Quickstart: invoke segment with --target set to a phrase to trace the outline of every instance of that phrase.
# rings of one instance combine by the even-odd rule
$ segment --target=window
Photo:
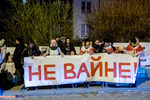
[[[85,1],[82,1],[81,10],[82,13],[85,13]]]
[[[91,13],[91,2],[87,2],[87,13]]]
[[[90,1],[86,2],[88,1],[82,1],[81,6],[81,13],[91,13],[91,2]]]
[[[89,30],[87,24],[82,24],[81,27],[81,37],[87,37],[88,35]]]

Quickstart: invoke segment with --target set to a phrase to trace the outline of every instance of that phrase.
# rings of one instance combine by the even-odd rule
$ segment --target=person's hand
[[[64,55],[65,54],[61,53],[61,56],[64,57]]]
[[[81,55],[85,54],[83,53],[79,53],[78,56]]]
[[[136,56],[132,53],[129,54],[133,57]]]
[[[46,57],[46,53],[44,53],[43,56]]]
[[[139,56],[137,52],[134,56],[137,57]]]
[[[87,51],[87,54],[90,54],[90,51]]]

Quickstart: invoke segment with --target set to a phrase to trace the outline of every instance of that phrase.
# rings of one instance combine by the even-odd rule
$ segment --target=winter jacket
[[[60,39],[59,41],[57,41],[58,46],[64,54],[65,51],[64,48],[64,45]]]
[[[52,47],[50,46],[48,50],[48,55],[53,55],[51,56],[56,55],[60,55],[61,51],[62,52],[60,48],[58,47]]]
[[[13,61],[15,64],[16,69],[22,69],[21,63],[21,59],[22,53],[25,47],[25,45],[21,43],[19,44],[18,45],[17,43],[16,48],[13,55]]]
[[[116,49],[113,45],[110,45],[106,47],[105,48],[104,44],[101,44],[100,48],[100,52],[103,53],[113,53],[117,50]]]
[[[131,45],[128,45],[126,49],[126,53],[128,54],[135,55],[139,55],[140,57],[144,55],[144,51],[141,45],[137,45],[134,49]]]
[[[95,44],[93,45],[94,51],[94,53],[100,53],[100,45]]]
[[[10,81],[14,79],[15,77],[14,72],[15,74],[16,68],[15,70],[15,66],[13,62],[9,62],[11,63],[6,63],[6,66],[5,71],[7,74],[7,80],[11,80]]]
[[[71,51],[74,51],[76,55],[76,51],[73,45],[71,44],[70,43],[67,47],[67,43],[65,46],[64,53],[66,55],[70,55]]]
[[[24,49],[22,55],[23,57],[36,56],[40,56],[41,53],[39,49],[36,47],[30,48],[28,47]]]
[[[83,54],[93,54],[94,52],[94,48],[91,46],[90,46],[86,49],[83,45],[83,48],[82,46],[80,52],[81,56]]]

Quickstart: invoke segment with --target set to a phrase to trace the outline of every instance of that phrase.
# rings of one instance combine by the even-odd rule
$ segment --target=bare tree
[[[110,37],[111,38],[117,42],[126,42],[131,38],[136,36],[137,37],[142,41],[149,41],[150,33],[150,12],[149,14],[150,8],[150,4],[149,0],[113,0],[110,2],[109,0],[109,4],[107,3],[106,3],[102,5],[96,10],[87,17],[87,22],[89,26],[90,30],[90,35],[88,36],[94,40],[98,38],[101,39],[102,39],[106,37]]]
[[[26,3],[24,6],[22,3],[13,1],[14,0],[10,0],[13,12],[14,13],[9,12],[6,14],[10,17],[6,18],[4,18],[3,22],[5,23],[5,27],[4,27],[6,31],[5,34],[5,38],[10,42],[16,38],[17,37],[23,37],[26,43],[29,40],[27,39],[33,38],[33,39],[37,45],[49,45],[49,41],[57,35],[60,34],[66,36],[72,37],[73,36],[72,29],[72,19],[70,16],[69,10],[71,9],[69,2],[64,3],[59,1],[56,1],[52,3],[51,2],[49,3],[41,2],[43,3],[38,2],[34,3]]]

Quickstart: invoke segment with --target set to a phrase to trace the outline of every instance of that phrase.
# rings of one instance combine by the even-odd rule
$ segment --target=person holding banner
[[[107,38],[103,38],[105,39],[103,40],[101,45],[100,48],[100,52],[102,53],[106,53],[110,54],[116,52],[116,48],[113,46],[113,42],[111,41],[109,41],[111,40]],[[103,89],[105,85],[106,89],[108,87],[107,82],[101,82]]]
[[[32,57],[30,58],[34,59],[34,56],[40,56],[41,52],[40,51],[32,39],[30,39],[27,46],[23,51],[22,54],[22,58],[25,57]],[[23,86],[21,90],[25,90],[25,86]],[[36,87],[35,87],[36,89],[38,88]]]
[[[63,58],[64,55],[60,48],[59,48],[55,39],[52,39],[51,42],[50,46],[48,50],[48,55],[53,55],[51,56],[57,55],[61,55]]]
[[[94,55],[94,48],[92,46],[92,42],[90,42],[87,38],[86,40],[82,42],[82,45],[79,55],[88,54],[92,55],[93,53]]]
[[[94,50],[94,53],[99,53],[100,51],[100,47],[99,40],[96,40],[93,46]]]
[[[27,46],[28,47],[24,49],[22,55],[24,57],[31,57],[33,60],[34,56],[40,56],[41,53],[37,46],[35,44],[33,40],[31,40],[33,39],[29,40],[29,42]]]
[[[79,55],[88,54],[92,55],[93,53],[94,55],[94,48],[92,46],[92,42],[90,42],[87,38],[86,40],[82,42],[82,45]],[[89,88],[89,82],[84,82],[84,86],[82,87],[87,88],[85,87]]]
[[[113,46],[113,42],[112,42],[107,38],[105,38],[102,43],[100,49],[101,47],[100,52],[103,53],[112,53],[116,52],[116,48]]]
[[[139,39],[135,37],[133,38],[129,41],[129,44],[126,49],[126,53],[132,55],[134,57],[140,56],[138,57],[140,57],[144,55],[144,52],[142,47],[139,43]]]
[[[144,55],[144,51],[142,47],[139,43],[139,39],[135,37],[133,38],[129,41],[129,44],[126,49],[126,53],[129,54],[134,57],[138,57],[139,55],[139,57],[143,56]],[[135,86],[136,88],[137,84],[137,82],[136,80],[134,84],[131,84],[128,86],[132,87],[130,86]],[[141,65],[140,62],[140,57],[139,59],[139,67]]]

